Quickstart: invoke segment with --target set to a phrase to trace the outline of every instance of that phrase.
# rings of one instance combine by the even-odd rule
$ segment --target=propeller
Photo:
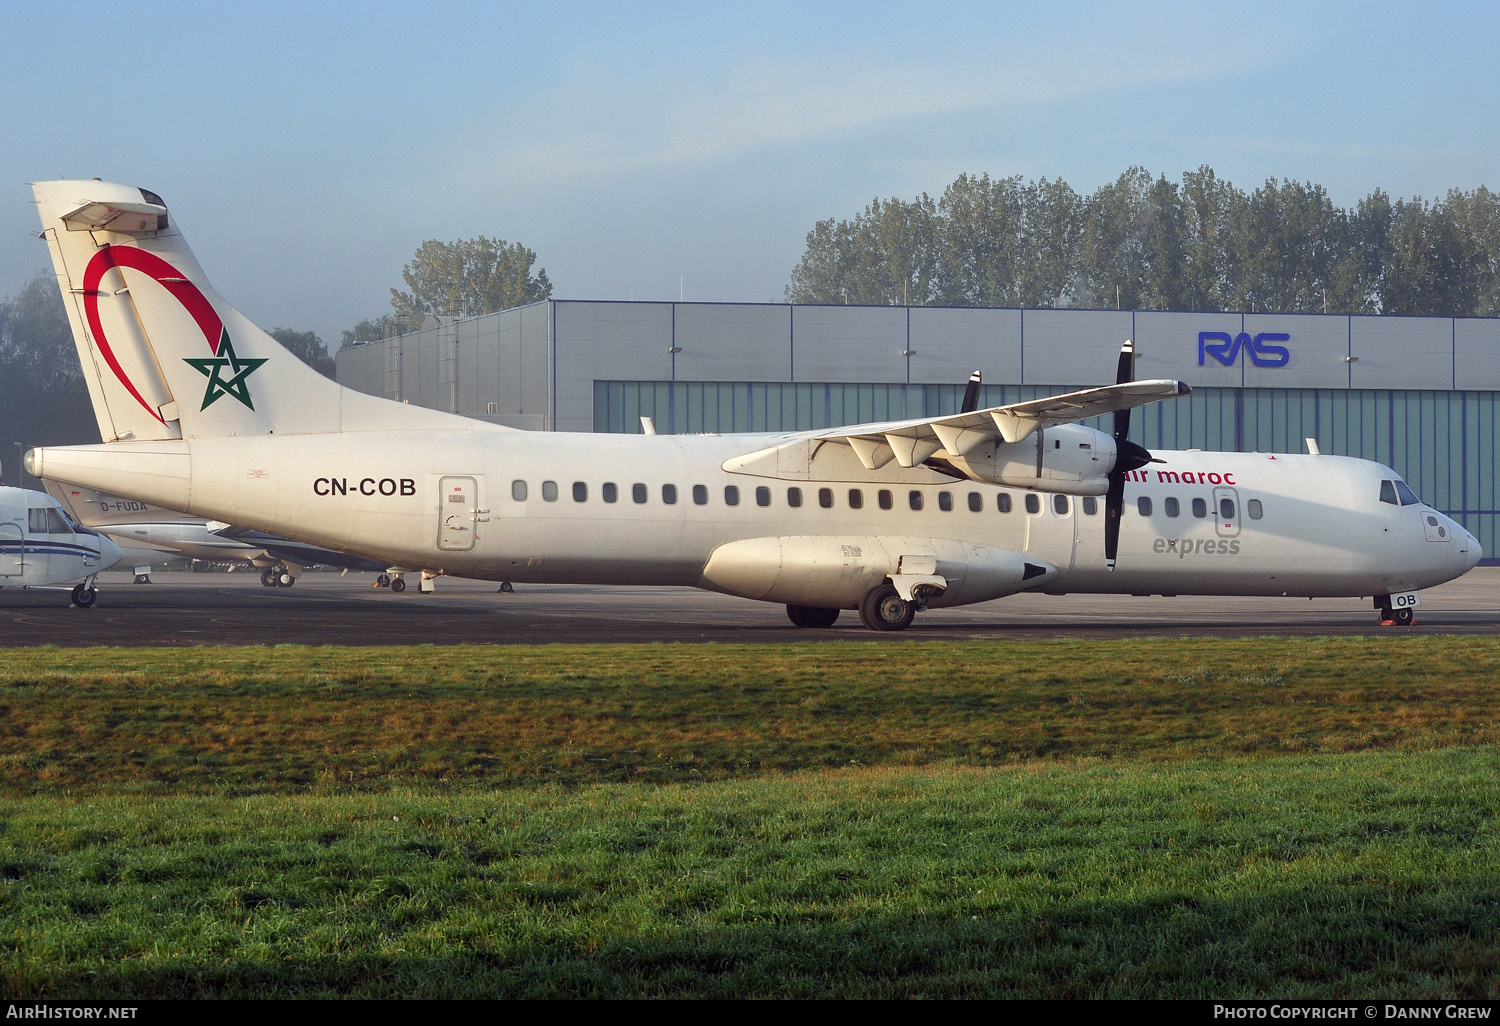
[[[1128,440],[1130,410],[1126,409],[1114,412],[1113,436],[1116,446],[1116,461],[1109,474],[1105,505],[1105,561],[1107,570],[1112,572],[1116,565],[1126,477],[1128,473],[1145,466],[1153,460],[1150,452],[1143,447]],[[1127,339],[1122,347],[1117,368],[1116,384],[1123,384],[1133,380],[1135,351],[1132,340]]]

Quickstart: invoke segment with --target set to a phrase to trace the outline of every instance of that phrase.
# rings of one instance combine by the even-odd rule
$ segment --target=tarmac
[[[681,588],[633,588],[520,584],[505,594],[494,583],[442,578],[432,594],[372,587],[373,574],[308,572],[291,588],[265,588],[251,572],[156,573],[151,584],[134,584],[126,571],[100,574],[97,604],[89,608],[72,607],[68,589],[0,590],[0,646],[329,645],[860,642],[1178,637],[1484,635],[1500,635],[1500,567],[1480,567],[1456,581],[1424,592],[1413,627],[1381,627],[1368,599],[1331,599],[1019,595],[958,609],[925,611],[904,633],[884,634],[865,629],[854,612],[844,612],[833,629],[813,630],[794,628],[781,606]]]

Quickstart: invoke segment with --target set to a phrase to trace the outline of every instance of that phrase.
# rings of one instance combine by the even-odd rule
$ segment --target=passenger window
[[[983,502],[982,495],[977,492],[970,492],[968,495],[968,508],[973,512],[981,512],[983,508]]]
[[[646,504],[648,497],[648,490],[646,485],[642,483],[636,483],[632,485],[632,498],[635,503],[640,504]]]
[[[1179,500],[1174,497],[1169,497],[1164,500],[1164,511],[1166,516],[1174,518],[1179,516],[1180,512],[1180,507]]]
[[[997,497],[997,503],[998,511],[1003,514],[1009,514],[1012,510],[1012,496],[1008,493],[1000,493]]]
[[[818,499],[820,507],[827,509],[832,508],[834,503],[833,492],[831,488],[820,488],[818,492]]]
[[[558,487],[556,482],[548,480],[542,483],[542,496],[545,501],[550,502],[555,502],[558,497]]]
[[[848,493],[848,500],[850,509],[861,509],[863,504],[863,497],[861,489],[850,489]]]
[[[612,482],[605,482],[601,488],[601,494],[604,502],[609,503],[616,503],[618,496],[618,492],[616,484]]]
[[[756,489],[756,501],[758,506],[767,507],[771,504],[771,492],[769,487],[765,486],[758,486]]]
[[[1236,513],[1234,504],[1232,500],[1228,498],[1221,498],[1219,505],[1220,518],[1225,521],[1231,521],[1235,519]]]
[[[677,487],[673,484],[663,484],[662,489],[662,501],[668,505],[675,504],[678,498]]]
[[[1201,497],[1192,499],[1192,512],[1194,517],[1199,518],[1203,518],[1207,516],[1207,508],[1206,501]]]
[[[947,512],[953,510],[953,502],[951,493],[947,491],[940,491],[938,494],[938,502],[940,510]]]
[[[802,504],[802,493],[800,488],[796,487],[789,487],[787,491],[787,497],[788,505],[793,508],[799,508]]]
[[[740,495],[738,487],[733,485],[727,485],[724,489],[724,500],[726,505],[731,506],[739,505]]]
[[[1093,516],[1097,514],[1097,501],[1095,497],[1089,496],[1081,499],[1083,513],[1088,516]]]
[[[1261,519],[1263,515],[1263,510],[1261,501],[1257,499],[1250,499],[1247,503],[1247,512],[1250,519],[1257,520]]]
[[[1059,515],[1067,515],[1069,508],[1068,496],[1061,494],[1053,494],[1053,504],[1055,513]]]
[[[706,505],[708,502],[708,491],[706,486],[700,484],[693,486],[692,491],[693,502],[697,505]]]
[[[1146,496],[1139,496],[1137,502],[1137,507],[1139,515],[1143,517],[1150,517],[1152,514],[1152,500]]]
[[[893,508],[893,495],[891,491],[886,489],[882,489],[878,491],[878,504],[880,509],[885,510],[889,510]]]
[[[1036,514],[1040,512],[1041,505],[1039,497],[1034,493],[1027,493],[1025,497],[1025,509],[1028,514]]]
[[[512,496],[514,501],[526,501],[528,494],[527,483],[523,480],[514,480],[512,483]]]
[[[572,486],[572,494],[574,502],[583,503],[587,501],[588,493],[588,489],[586,483],[582,482],[574,482]]]
[[[923,508],[923,494],[919,491],[913,490],[909,492],[909,505],[912,510],[919,511]]]

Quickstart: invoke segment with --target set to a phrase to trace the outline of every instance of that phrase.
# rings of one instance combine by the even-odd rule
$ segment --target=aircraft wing
[[[915,467],[940,450],[961,457],[997,440],[1013,444],[1050,425],[1073,422],[1190,394],[1188,384],[1168,378],[1120,383],[970,412],[931,418],[858,425],[816,433],[812,437],[851,446],[865,467],[874,471],[894,459],[902,468]]]

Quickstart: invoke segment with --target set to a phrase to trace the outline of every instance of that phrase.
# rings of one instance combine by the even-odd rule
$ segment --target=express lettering
[[[1173,553],[1181,559],[1196,555],[1239,555],[1241,543],[1237,540],[1213,539],[1196,539],[1156,538],[1153,544],[1153,551],[1157,553]]]
[[[343,496],[352,493],[368,496],[413,496],[416,492],[414,479],[408,478],[395,479],[389,478],[378,479],[367,477],[356,480],[347,478],[319,477],[313,483],[313,491],[318,496]]]
[[[1205,365],[1207,356],[1211,356],[1223,366],[1234,366],[1242,351],[1248,353],[1252,364],[1257,367],[1283,367],[1289,363],[1290,354],[1288,348],[1271,343],[1290,341],[1290,335],[1282,332],[1264,332],[1252,336],[1244,331],[1232,336],[1226,332],[1199,332],[1198,341],[1198,366]]]

